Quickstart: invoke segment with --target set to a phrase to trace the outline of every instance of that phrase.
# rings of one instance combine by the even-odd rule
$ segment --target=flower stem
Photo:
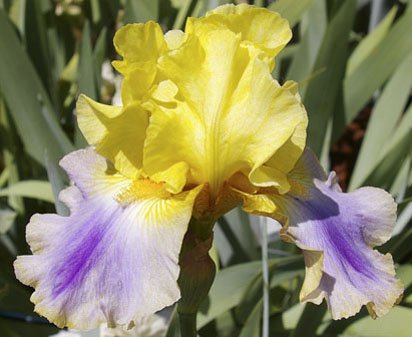
[[[180,325],[181,337],[196,337],[197,335],[196,318],[197,314],[196,313],[190,314],[179,313],[179,319]]]
[[[197,313],[201,304],[206,298],[215,277],[215,265],[209,254],[213,239],[212,224],[206,224],[194,219],[189,223],[189,228],[184,238],[182,247],[179,258],[180,272],[178,282],[181,294],[177,309],[179,317],[181,333],[182,337],[197,337],[196,319]]]
[[[269,337],[269,305],[270,307],[269,298],[269,280],[268,257],[268,251],[267,228],[267,219],[261,216],[259,219],[261,229],[262,237],[261,247],[262,255],[262,263],[263,285],[263,311],[262,316],[263,314],[262,323],[262,337]]]

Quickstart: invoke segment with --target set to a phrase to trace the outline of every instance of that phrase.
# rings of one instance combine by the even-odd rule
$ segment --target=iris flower
[[[299,96],[296,83],[289,81],[281,85],[271,76],[276,56],[292,37],[287,21],[269,10],[245,5],[225,5],[209,12],[203,18],[188,18],[184,31],[172,30],[164,34],[158,23],[130,24],[120,29],[114,37],[114,45],[123,59],[112,64],[124,76],[121,107],[104,105],[82,95],[77,102],[78,125],[91,147],[68,154],[60,162],[72,181],[72,185],[60,193],[60,199],[70,207],[71,214],[67,217],[52,214],[34,215],[27,227],[27,236],[33,255],[18,257],[15,263],[16,275],[21,282],[35,288],[32,298],[36,311],[57,325],[80,329],[91,329],[102,323],[127,326],[179,300],[179,256],[185,234],[193,225],[199,242],[211,241],[213,225],[217,218],[240,204],[247,213],[272,217],[283,225],[281,236],[303,250],[306,267],[306,275],[300,297],[302,302],[319,303],[326,298],[333,319],[353,316],[365,304],[373,317],[384,315],[401,296],[402,286],[395,276],[392,258],[372,249],[390,238],[396,215],[396,206],[391,196],[382,190],[368,186],[347,194],[342,193],[333,174],[327,176],[310,150],[305,150],[307,115]]]

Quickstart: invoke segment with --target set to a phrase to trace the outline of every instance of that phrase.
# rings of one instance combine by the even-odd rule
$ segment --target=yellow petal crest
[[[112,62],[116,69],[124,75],[127,75],[136,66],[141,66],[147,63],[156,63],[161,53],[167,50],[167,46],[163,34],[162,30],[159,24],[152,21],[146,23],[128,24],[118,30],[114,37],[114,44],[117,51],[123,58],[123,60]]]
[[[263,59],[269,64],[271,69],[274,67],[274,58],[285,46],[290,41],[292,34],[288,22],[277,13],[264,8],[255,7],[245,4],[234,5],[232,4],[226,4],[208,12],[204,18],[189,18],[186,27],[186,32],[190,33],[198,31],[204,31],[216,28],[226,28],[237,34],[241,34],[242,41],[253,46],[263,52]]]
[[[168,47],[159,24],[152,21],[145,22],[147,23],[128,24],[118,30],[114,37],[114,44],[117,51],[124,59],[120,61],[113,61],[112,64],[119,72],[125,76],[122,91],[122,98],[123,104],[127,104],[135,100],[139,100],[149,93],[155,79],[157,71],[156,65],[159,58],[163,53],[167,52]]]

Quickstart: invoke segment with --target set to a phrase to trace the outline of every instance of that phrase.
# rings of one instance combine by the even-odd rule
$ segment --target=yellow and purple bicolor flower
[[[275,57],[291,38],[291,31],[286,20],[269,10],[245,5],[226,5],[209,12],[203,18],[189,18],[184,31],[172,30],[164,34],[157,23],[131,24],[119,29],[114,38],[115,47],[123,59],[112,64],[124,77],[122,92],[123,107],[116,107],[98,103],[85,96],[80,97],[77,104],[78,124],[91,147],[68,154],[60,163],[74,183],[60,194],[60,199],[70,207],[71,215],[65,218],[54,214],[34,215],[27,228],[27,236],[33,255],[18,257],[15,263],[16,276],[25,284],[35,288],[32,298],[36,311],[57,325],[81,329],[94,328],[104,321],[112,325],[127,325],[176,302],[181,297],[177,281],[179,274],[179,252],[191,218],[210,224],[230,209],[242,203],[245,212],[273,217],[283,224],[282,237],[294,243],[304,251],[306,274],[300,301],[319,303],[325,298],[334,319],[355,315],[364,304],[373,316],[384,315],[402,295],[402,286],[396,278],[391,257],[372,249],[389,239],[396,216],[396,206],[391,196],[383,190],[367,187],[348,194],[342,193],[332,173],[328,178],[312,153],[305,148],[307,115],[299,97],[296,83],[289,81],[281,85],[271,77]]]

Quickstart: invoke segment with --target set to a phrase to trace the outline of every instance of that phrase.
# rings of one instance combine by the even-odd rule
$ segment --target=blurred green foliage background
[[[308,144],[320,157],[325,169],[336,171],[344,189],[349,190],[365,185],[381,187],[390,191],[399,204],[397,222],[392,239],[379,250],[393,254],[398,273],[406,288],[404,300],[386,316],[376,321],[371,320],[365,311],[348,320],[333,322],[326,310],[326,306],[300,305],[297,299],[304,275],[303,262],[296,248],[280,241],[275,228],[268,233],[259,231],[258,219],[235,210],[219,221],[215,234],[215,248],[219,258],[219,270],[215,283],[198,319],[199,335],[205,337],[222,336],[261,337],[261,319],[267,320],[270,325],[269,336],[286,337],[336,336],[347,337],[411,337],[412,301],[412,115],[411,93],[412,83],[412,1],[358,0],[289,0],[263,1],[256,0],[254,5],[265,6],[276,11],[289,20],[294,32],[293,40],[277,59],[277,66],[273,75],[282,83],[289,79],[299,81],[301,94],[309,115]],[[12,263],[17,255],[29,253],[24,236],[25,226],[33,213],[56,212],[65,215],[68,209],[56,199],[57,194],[68,182],[57,163],[68,152],[86,145],[76,125],[74,108],[77,95],[83,93],[104,103],[111,103],[122,81],[107,62],[117,58],[112,42],[114,32],[125,23],[152,20],[159,21],[164,29],[183,29],[186,16],[201,16],[209,9],[230,1],[196,0],[0,0],[0,337],[48,336],[58,330],[34,313],[29,299],[32,290],[25,287],[14,278]],[[270,277],[267,287],[270,303],[269,312],[262,313],[262,260],[269,267]],[[172,319],[167,336],[178,337],[177,323]],[[268,249],[269,259],[260,253]]]

